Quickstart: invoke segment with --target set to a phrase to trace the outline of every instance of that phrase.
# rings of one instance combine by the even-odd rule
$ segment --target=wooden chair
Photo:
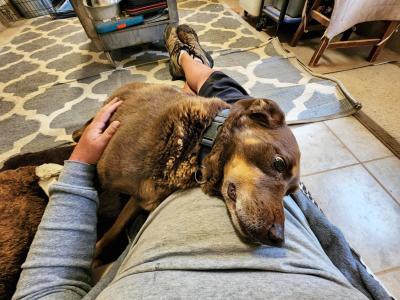
[[[377,57],[384,47],[388,39],[393,33],[399,25],[400,21],[386,21],[386,26],[384,32],[380,38],[372,38],[348,41],[353,30],[352,28],[344,31],[340,41],[333,42],[325,36],[322,38],[319,46],[315,51],[309,63],[309,66],[316,66],[326,48],[344,48],[368,46],[373,46],[373,47],[367,59],[371,62],[375,61]],[[318,11],[321,0],[311,0],[312,2],[290,43],[292,47],[295,47],[304,32],[313,30],[311,25],[309,25],[311,20],[315,20],[325,28],[329,26],[330,19]]]

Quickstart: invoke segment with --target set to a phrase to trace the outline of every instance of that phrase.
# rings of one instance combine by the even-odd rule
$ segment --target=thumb
[[[101,136],[101,138],[107,142],[108,142],[115,133],[116,132],[120,125],[120,121],[113,121],[106,129]]]

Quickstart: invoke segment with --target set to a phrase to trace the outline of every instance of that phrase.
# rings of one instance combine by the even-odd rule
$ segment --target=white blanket
[[[359,23],[370,21],[387,20],[400,20],[400,0],[335,0],[334,7],[329,25],[324,34],[324,36],[330,39]]]

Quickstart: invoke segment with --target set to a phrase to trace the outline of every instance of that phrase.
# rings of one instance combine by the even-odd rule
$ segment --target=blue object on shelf
[[[101,34],[107,33],[123,29],[129,27],[141,24],[145,21],[143,15],[139,15],[134,17],[122,18],[121,19],[114,21],[103,22],[97,23],[95,25],[96,31]]]
[[[281,11],[271,5],[264,7],[263,12],[265,13],[276,21],[276,22],[279,21],[279,16],[280,18]],[[300,23],[302,19],[302,17],[295,17],[295,18],[285,14],[282,21],[284,23],[292,24],[293,23]]]
[[[69,0],[66,0],[62,2],[56,7],[54,7],[55,13],[65,13],[70,12],[74,10],[72,6],[72,5]]]

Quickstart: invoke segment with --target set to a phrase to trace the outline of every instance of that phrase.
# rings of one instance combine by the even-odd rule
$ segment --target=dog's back
[[[132,83],[122,87],[113,93],[109,100],[117,97],[124,102],[114,114],[110,121],[119,120],[122,124],[105,151],[101,159],[98,164],[98,172],[102,187],[106,189],[117,190],[123,193],[131,194],[138,188],[131,186],[132,178],[146,178],[148,169],[144,167],[144,162],[150,151],[157,142],[160,138],[157,126],[161,127],[165,124],[160,124],[162,116],[174,105],[182,101],[182,93],[172,87],[139,83]],[[128,178],[129,183],[125,182]]]
[[[173,87],[155,84],[131,83],[117,90],[109,99],[116,97],[124,101],[112,117],[111,121],[119,120],[122,124],[107,147],[99,163],[97,169],[100,181],[103,188],[121,192],[127,194],[136,195],[139,199],[141,194],[150,195],[160,194],[156,189],[180,188],[192,180],[192,175],[195,171],[198,151],[197,146],[202,133],[220,109],[226,107],[225,103],[215,98],[204,98],[196,96],[191,96]]]

